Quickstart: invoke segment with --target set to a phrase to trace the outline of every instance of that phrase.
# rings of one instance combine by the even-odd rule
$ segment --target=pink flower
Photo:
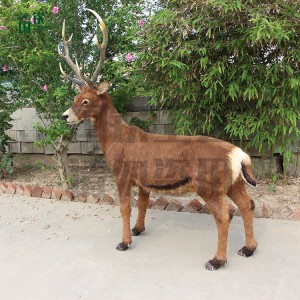
[[[143,19],[140,19],[138,22],[139,27],[143,27],[145,23]]]
[[[5,26],[0,26],[0,30],[6,30],[8,28]]]
[[[134,55],[130,53],[129,53],[125,55],[125,60],[128,62],[132,62],[134,59]]]
[[[54,6],[52,9],[52,13],[57,14],[59,11],[59,7],[58,6]]]
[[[9,71],[9,67],[6,65],[5,64],[2,68],[3,71],[5,72]]]
[[[48,90],[48,86],[46,84],[43,86],[43,89],[46,93]]]
[[[34,23],[34,17],[31,17],[30,21],[33,25]]]

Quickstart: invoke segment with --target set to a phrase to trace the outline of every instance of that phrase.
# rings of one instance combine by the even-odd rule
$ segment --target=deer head
[[[79,123],[85,119],[93,118],[100,112],[103,107],[103,103],[107,97],[105,94],[108,90],[111,84],[107,81],[104,81],[94,88],[87,86],[82,87],[81,91],[75,98],[74,103],[67,111],[63,113],[62,117],[66,120],[68,124],[75,124]]]
[[[90,79],[85,76],[80,69],[77,61],[75,58],[75,64],[71,59],[69,51],[69,43],[71,42],[72,36],[67,40],[65,36],[65,21],[64,19],[62,30],[62,40],[64,48],[64,55],[60,50],[58,45],[58,50],[59,56],[71,67],[77,78],[74,78],[65,73],[60,62],[59,66],[62,74],[66,78],[79,86],[80,93],[75,97],[74,104],[61,116],[70,124],[76,124],[87,118],[93,118],[94,115],[98,113],[101,108],[101,101],[104,96],[105,99],[105,94],[108,90],[110,86],[109,82],[105,81],[96,86],[96,82],[103,66],[105,59],[105,55],[108,39],[108,35],[106,25],[98,13],[90,9],[86,9],[89,11],[96,17],[99,22],[99,26],[103,35],[103,42],[100,44],[96,36],[96,45],[100,52],[100,57],[94,72]]]

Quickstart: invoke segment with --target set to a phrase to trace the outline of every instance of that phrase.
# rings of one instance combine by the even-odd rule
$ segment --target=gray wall
[[[24,108],[15,112],[12,116],[13,121],[10,123],[14,126],[6,132],[14,141],[9,143],[9,153],[44,154],[53,154],[54,152],[50,146],[36,147],[35,142],[42,139],[42,135],[33,128],[33,123],[41,123],[41,121],[38,117],[34,108]],[[76,133],[68,147],[68,154],[81,154],[102,153],[99,147],[97,138],[90,122],[91,121],[84,121],[78,128]],[[153,119],[153,124],[150,128],[150,132],[162,134],[173,134],[174,131],[168,121],[169,112],[155,111],[153,117],[150,116],[147,111],[140,111],[130,112],[120,116],[128,123],[133,117],[137,117],[142,120],[146,120]]]

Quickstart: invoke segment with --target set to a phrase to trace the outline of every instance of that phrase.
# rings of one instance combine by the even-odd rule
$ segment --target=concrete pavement
[[[52,202],[47,200],[0,194],[0,299],[7,300],[46,299],[119,299],[172,299],[279,299],[300,299],[300,222],[279,220],[255,219],[255,232],[259,246],[255,254],[249,258],[241,257],[235,253],[244,245],[244,232],[241,218],[234,217],[230,229],[228,245],[228,266],[217,271],[209,272],[203,268],[204,263],[215,254],[217,239],[217,232],[213,219],[209,215],[148,210],[147,215],[146,230],[140,237],[133,237],[133,244],[127,252],[116,251],[115,247],[121,239],[122,224],[118,207],[70,202]],[[132,210],[132,226],[135,221],[137,210]]]

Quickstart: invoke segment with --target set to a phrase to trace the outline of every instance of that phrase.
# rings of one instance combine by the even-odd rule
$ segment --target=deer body
[[[254,203],[246,192],[245,183],[256,186],[251,169],[251,162],[249,156],[239,148],[234,145],[224,141],[209,137],[201,136],[170,136],[147,133],[137,127],[127,125],[122,119],[113,105],[108,95],[109,83],[105,81],[96,86],[97,71],[93,75],[92,80],[87,80],[70,60],[67,47],[65,56],[60,53],[61,57],[66,60],[76,74],[80,79],[75,80],[65,74],[61,68],[63,75],[81,86],[81,91],[75,98],[74,105],[63,114],[63,118],[70,124],[80,123],[83,119],[91,119],[101,147],[109,167],[114,175],[119,194],[120,207],[123,223],[122,241],[118,244],[117,249],[122,251],[127,250],[132,241],[131,235],[138,235],[145,230],[145,216],[149,201],[149,196],[152,191],[165,194],[182,194],[188,192],[193,192],[199,195],[205,201],[215,220],[218,231],[218,247],[214,258],[205,264],[206,270],[215,270],[227,263],[227,241],[229,225],[232,218],[225,199],[226,195],[234,201],[240,210],[244,223],[246,243],[237,253],[243,256],[250,256],[255,252],[257,244],[254,238],[253,225]],[[139,191],[138,206],[138,215],[136,223],[131,232],[130,223],[131,207],[130,202],[132,186],[137,186]],[[106,27],[96,12],[90,10],[99,20],[101,30],[104,31],[104,41],[107,41],[107,33],[102,29]],[[101,54],[97,70],[101,69],[103,62],[103,53]],[[65,41],[63,28],[63,41],[66,49],[69,41]],[[103,41],[100,49],[105,52],[106,45]],[[88,86],[83,83],[88,82]]]

